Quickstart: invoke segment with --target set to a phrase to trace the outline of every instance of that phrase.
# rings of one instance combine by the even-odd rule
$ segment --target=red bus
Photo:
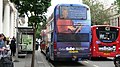
[[[41,51],[41,52],[46,49],[46,42],[45,42],[47,37],[46,32],[46,31],[47,30],[43,29],[40,34],[42,38],[41,39],[40,47]]]
[[[115,27],[107,25],[96,25],[91,27],[92,33],[91,50],[90,48],[91,52],[91,56],[92,58],[99,57],[106,57],[104,58],[110,57],[114,57],[118,54],[120,54],[120,28],[119,27]]]

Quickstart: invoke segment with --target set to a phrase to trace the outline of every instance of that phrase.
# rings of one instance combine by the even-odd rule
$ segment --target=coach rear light
[[[119,41],[115,41],[118,43],[119,43]]]
[[[90,50],[91,52],[91,47]]]

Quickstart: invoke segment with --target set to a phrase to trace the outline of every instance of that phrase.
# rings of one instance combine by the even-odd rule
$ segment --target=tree
[[[102,4],[96,0],[83,0],[83,3],[87,4],[90,8],[91,12],[91,15],[92,25],[96,25],[100,24],[100,25],[105,23],[103,22],[108,22],[109,21],[109,17],[110,17],[107,10],[104,8],[103,4]]]
[[[52,0],[11,0],[11,2],[14,2],[18,11],[20,14],[19,16],[21,16],[25,13],[28,17],[29,19],[29,25],[31,25],[35,22],[38,26],[40,24],[38,23],[44,22],[42,23],[46,22],[46,18],[45,13],[47,12],[47,8],[51,5],[50,2]],[[32,16],[29,17],[30,14]],[[35,19],[37,20],[34,20]]]
[[[118,8],[119,10],[119,14],[120,12],[120,0],[116,0],[115,3],[117,3]]]
[[[28,24],[33,26],[34,32],[34,38],[33,51],[32,58],[31,67],[34,67],[34,61],[35,47],[36,33],[36,29],[39,27],[40,23],[44,23],[42,24],[45,25],[46,19],[45,13],[47,12],[47,8],[51,5],[50,1],[51,3],[51,0],[11,0],[11,2],[14,2],[19,13],[20,13],[19,16],[21,16],[25,14],[28,16],[29,20]],[[43,27],[42,25],[41,27]],[[32,16],[29,16],[30,15]]]

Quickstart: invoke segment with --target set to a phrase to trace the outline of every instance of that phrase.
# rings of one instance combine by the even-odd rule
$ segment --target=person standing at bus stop
[[[82,26],[79,22],[78,24],[75,28],[74,23],[72,20],[68,19],[68,11],[66,7],[63,7],[62,10],[62,14],[61,12],[62,16],[61,15],[60,19],[58,19],[57,24],[58,32],[65,33],[76,33],[80,32],[80,31],[82,27]]]
[[[0,34],[0,51],[4,51],[5,49],[5,45],[4,38],[3,34]]]
[[[14,36],[11,41],[10,47],[11,51],[11,56],[15,56],[16,50],[16,40]]]

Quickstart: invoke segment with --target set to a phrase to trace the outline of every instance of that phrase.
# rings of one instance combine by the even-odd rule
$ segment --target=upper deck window
[[[98,27],[96,30],[97,37],[100,41],[105,42],[112,42],[116,40],[118,36],[118,28],[110,27]]]
[[[63,19],[72,19],[75,20],[73,19],[79,20],[77,19],[82,20],[86,20],[87,18],[87,8],[86,7],[78,6],[60,6],[60,18]]]

